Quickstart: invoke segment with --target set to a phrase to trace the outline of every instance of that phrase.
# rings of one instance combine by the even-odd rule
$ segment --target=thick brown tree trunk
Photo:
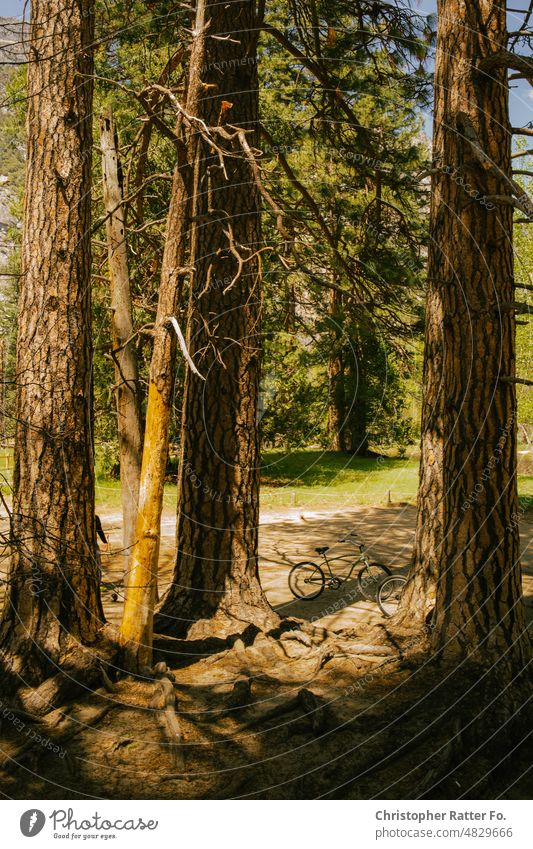
[[[513,302],[512,205],[488,201],[489,196],[510,194],[505,176],[510,173],[510,135],[506,70],[495,70],[488,75],[479,70],[479,60],[506,46],[505,3],[492,0],[440,0],[435,83],[435,109],[432,192],[419,499],[414,569],[403,599],[403,621],[421,620],[436,601],[432,646],[450,660],[469,655],[489,665],[508,651],[508,658],[522,664],[525,639],[521,587],[516,470],[516,396],[512,381],[515,364],[515,316],[509,305]],[[488,156],[484,163],[478,149]],[[475,131],[478,147],[471,142]]]
[[[115,368],[115,392],[116,398],[123,522],[123,542],[126,568],[130,557],[135,538],[135,527],[138,505],[142,452],[142,430],[138,365],[133,336],[134,332],[122,189],[119,172],[119,156],[115,129],[111,109],[102,116],[100,123],[104,203],[106,214],[106,224],[111,300],[111,322],[113,353]]]
[[[44,676],[58,661],[71,636],[84,644],[94,641],[103,618],[99,595],[99,579],[95,553],[94,481],[91,410],[90,198],[91,171],[92,63],[93,3],[88,0],[32,0],[28,76],[27,158],[17,350],[17,416],[13,491],[12,552],[8,596],[0,633],[2,649],[15,670],[35,679]]]
[[[192,257],[195,268],[188,318],[188,342],[192,356],[206,381],[201,383],[189,370],[186,375],[178,503],[176,568],[173,582],[164,597],[156,619],[156,630],[177,635],[203,636],[212,632],[220,636],[241,630],[250,621],[265,628],[277,620],[263,595],[258,579],[259,433],[257,418],[260,369],[261,273],[260,255],[261,241],[260,201],[250,162],[236,138],[230,154],[225,156],[223,170],[217,153],[203,139],[200,151],[196,245]],[[198,113],[208,126],[244,129],[251,148],[258,144],[258,97],[256,43],[260,23],[254,0],[238,0],[226,5],[207,2],[206,19],[211,21],[206,39],[206,53],[202,76],[204,91]]]

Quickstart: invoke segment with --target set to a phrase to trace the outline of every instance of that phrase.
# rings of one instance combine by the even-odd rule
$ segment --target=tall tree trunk
[[[126,600],[120,631],[120,640],[124,650],[124,665],[134,672],[152,664],[154,604],[156,600],[161,518],[168,451],[176,350],[176,338],[168,320],[177,312],[184,279],[189,270],[186,264],[191,219],[195,212],[195,203],[192,197],[193,171],[196,167],[197,134],[178,117],[176,130],[178,162],[174,172],[170,206],[168,215],[151,365],[143,449],[139,501],[134,545],[128,573]],[[188,115],[196,116],[201,84],[201,69],[204,61],[205,39],[205,1],[198,0],[191,52],[186,107]]]
[[[342,349],[342,329],[339,325],[339,313],[341,305],[341,295],[336,289],[329,289],[329,315],[332,325],[330,343],[331,347],[328,360],[328,431],[330,444],[332,451],[346,451],[346,421],[345,398],[344,363]]]
[[[260,255],[261,241],[260,201],[249,158],[244,155],[237,139],[222,168],[217,153],[202,139],[200,153],[197,242],[192,256],[195,269],[188,316],[188,345],[206,382],[200,382],[187,370],[181,440],[177,528],[177,560],[173,582],[165,595],[156,618],[156,630],[199,638],[211,633],[221,636],[238,631],[248,622],[265,628],[277,621],[261,590],[258,575],[259,459],[259,430],[257,420],[260,369],[261,273]],[[258,97],[256,43],[261,22],[253,0],[239,0],[222,6],[211,0],[207,3],[206,20],[210,20],[202,78],[205,87],[198,113],[208,126],[244,129],[251,149],[258,144]]]
[[[508,184],[494,167],[507,176],[510,172],[510,137],[506,69],[483,73],[477,68],[481,59],[506,46],[505,3],[492,0],[440,0],[435,85],[434,155],[432,189],[420,476],[414,569],[402,603],[404,621],[421,620],[437,596],[432,640],[433,648],[452,660],[470,655],[489,665],[508,651],[507,658],[522,663],[525,637],[521,587],[516,469],[516,401],[514,385],[505,378],[513,377],[515,365],[515,317],[509,305],[514,299],[511,205],[490,203],[484,197],[509,194]],[[488,160],[484,165],[475,146],[468,141],[473,129]]]
[[[135,538],[135,525],[138,505],[142,452],[142,432],[138,364],[133,338],[134,332],[128,263],[122,188],[119,171],[119,156],[115,129],[111,109],[102,116],[100,121],[104,204],[107,216],[106,223],[112,313],[111,322],[113,353],[115,368],[115,383],[123,520],[123,544],[127,569]]]
[[[348,370],[350,392],[352,396],[350,400],[351,404],[348,414],[349,446],[352,453],[362,457],[368,454],[369,447],[368,442],[368,394],[366,370],[364,358],[363,342],[361,338],[352,340]]]
[[[54,668],[72,636],[77,642],[92,643],[103,620],[95,555],[94,476],[91,412],[91,317],[90,284],[92,69],[93,3],[89,0],[32,0],[28,76],[27,157],[17,351],[17,415],[13,490],[12,551],[8,596],[0,632],[1,645],[13,668],[33,681]]]

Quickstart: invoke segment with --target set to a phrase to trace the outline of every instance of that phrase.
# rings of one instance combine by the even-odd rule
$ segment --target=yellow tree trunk
[[[176,347],[175,331],[169,326],[169,320],[177,311],[183,280],[188,272],[186,265],[187,251],[191,236],[189,229],[193,211],[193,172],[196,143],[195,134],[178,119],[177,133],[183,138],[187,156],[178,154],[178,163],[175,167],[168,219],[155,331],[154,346],[151,363],[135,541],[128,574],[125,607],[120,632],[120,641],[124,649],[124,665],[133,673],[152,664],[153,616],[156,595],[162,506],[168,449]],[[201,82],[200,75],[204,53],[204,1],[198,0],[194,36],[191,52],[186,108],[189,115],[196,113]]]

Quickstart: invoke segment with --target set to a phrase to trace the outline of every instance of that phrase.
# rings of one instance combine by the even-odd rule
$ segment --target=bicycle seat
[[[324,546],[326,547],[319,547],[315,548],[315,551],[320,555],[321,555],[328,551],[330,547],[328,546]]]

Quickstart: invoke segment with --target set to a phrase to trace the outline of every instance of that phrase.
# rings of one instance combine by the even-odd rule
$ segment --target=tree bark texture
[[[354,396],[348,399],[350,403],[350,408],[348,416],[349,428],[349,440],[350,450],[354,455],[365,456],[369,451],[368,438],[368,394],[366,366],[363,346],[364,342],[360,337],[351,340],[351,346],[348,369],[348,382],[349,390]]]
[[[435,81],[435,108],[432,188],[419,495],[414,567],[402,603],[401,617],[406,621],[421,620],[436,602],[432,634],[433,649],[450,659],[471,656],[489,664],[509,650],[509,656],[522,663],[525,642],[519,546],[516,465],[516,387],[502,378],[515,376],[515,315],[505,305],[514,301],[511,205],[490,203],[489,196],[510,194],[504,175],[510,175],[510,135],[507,76],[504,67],[484,74],[477,66],[482,59],[506,46],[505,3],[491,0],[440,0]],[[484,163],[467,137],[471,125],[491,163]]]
[[[251,163],[236,138],[221,163],[217,152],[203,139],[200,146],[197,224],[192,260],[195,268],[188,315],[188,346],[205,382],[187,370],[181,440],[182,450],[178,484],[177,559],[173,582],[164,597],[156,619],[157,631],[200,638],[207,634],[228,635],[251,621],[263,628],[277,620],[261,590],[258,575],[259,474],[259,429],[257,419],[260,374],[261,322],[261,234],[260,199]],[[254,0],[236,0],[223,6],[208,1],[206,11],[207,30],[205,61],[202,71],[203,92],[198,113],[208,126],[244,129],[250,149],[258,146],[258,96],[256,44],[261,21]]]
[[[32,0],[28,76],[27,153],[16,370],[17,402],[13,492],[12,551],[8,595],[0,633],[2,648],[13,668],[29,677],[41,678],[60,658],[70,636],[86,644],[94,641],[103,618],[99,594],[99,576],[95,557],[94,474],[91,411],[91,312],[90,281],[92,69],[93,5],[90,0]]]

